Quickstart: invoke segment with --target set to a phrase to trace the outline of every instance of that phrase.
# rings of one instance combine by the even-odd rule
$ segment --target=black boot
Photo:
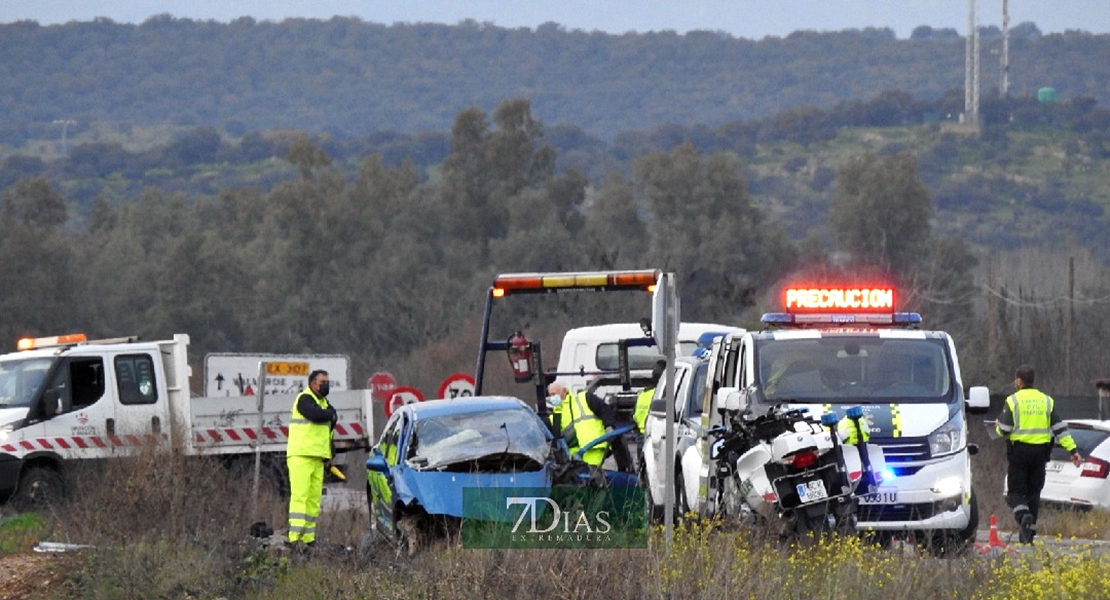
[[[1023,544],[1032,544],[1035,534],[1036,526],[1034,518],[1031,513],[1026,512],[1020,517],[1019,534],[1019,541]]]

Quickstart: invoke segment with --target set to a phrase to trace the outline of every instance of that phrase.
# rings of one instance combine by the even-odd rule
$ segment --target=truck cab
[[[727,405],[747,415],[763,415],[773,406],[807,409],[816,416],[832,411],[843,419],[849,407],[862,407],[871,443],[882,449],[885,465],[878,487],[858,498],[858,530],[890,538],[915,533],[918,540],[965,544],[974,538],[979,520],[969,458],[978,448],[967,445],[967,408],[986,410],[990,403],[987,387],[973,387],[966,399],[954,342],[946,332],[920,330],[921,317],[915,313],[893,312],[893,289],[786,291],[788,312],[763,315],[764,329],[718,339],[711,353],[706,395],[706,427],[719,423]]]
[[[570,329],[564,336],[560,349],[558,364],[556,369],[559,374],[556,380],[564,384],[568,389],[577,391],[586,388],[597,376],[616,374],[620,367],[618,341],[645,337],[641,325],[634,323],[612,323]],[[699,339],[707,335],[722,335],[744,331],[737,327],[714,323],[680,322],[678,330],[678,336],[675,351],[676,356],[691,356],[699,347]],[[627,358],[631,376],[643,378],[648,376],[654,363],[663,358],[662,349],[652,346],[629,346]]]
[[[77,458],[93,458],[139,446],[151,438],[161,438],[169,429],[168,400],[165,396],[164,373],[158,344],[119,343],[126,340],[107,340],[85,344],[84,336],[73,335],[22,341],[18,352],[0,355],[0,501],[16,493],[17,482],[33,471],[39,480],[52,474],[43,470],[57,471],[62,455]]]

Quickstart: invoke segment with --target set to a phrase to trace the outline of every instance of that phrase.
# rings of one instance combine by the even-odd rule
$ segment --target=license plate
[[[823,480],[818,479],[809,482],[801,483],[796,485],[801,503],[807,503],[827,498],[828,496]]]
[[[859,503],[867,505],[890,504],[895,504],[898,502],[897,497],[897,492],[893,491],[888,492],[880,492],[865,494],[859,497]]]
[[[1046,472],[1054,472],[1052,473],[1061,472],[1063,469],[1064,463],[1055,461],[1053,461],[1046,464]]]

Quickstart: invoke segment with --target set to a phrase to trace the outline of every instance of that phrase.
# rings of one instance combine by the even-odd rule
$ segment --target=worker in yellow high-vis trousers
[[[300,542],[310,547],[315,543],[317,522],[320,512],[325,466],[332,457],[331,435],[338,415],[326,398],[331,389],[327,371],[317,370],[309,374],[308,386],[297,397],[293,405],[289,428],[287,451],[287,463],[290,483],[289,524],[288,540],[292,544]]]

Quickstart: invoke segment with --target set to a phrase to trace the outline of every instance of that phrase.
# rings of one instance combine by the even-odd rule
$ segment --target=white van
[[[566,333],[561,347],[555,380],[576,391],[586,388],[591,381],[602,375],[616,375],[619,371],[619,340],[647,337],[638,323],[614,323],[602,325],[573,328]],[[677,356],[692,356],[699,347],[699,338],[703,347],[707,347],[714,337],[735,333],[744,333],[744,329],[732,326],[709,323],[690,323],[684,322],[679,324],[678,341],[675,351]],[[629,368],[632,376],[647,376],[656,361],[663,358],[662,350],[654,346],[633,346],[628,349]]]

